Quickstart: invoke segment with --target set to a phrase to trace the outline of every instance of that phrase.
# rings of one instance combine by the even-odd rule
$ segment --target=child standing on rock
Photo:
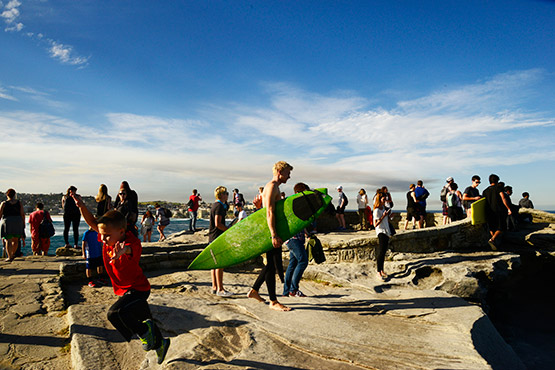
[[[108,319],[128,343],[134,334],[138,335],[145,351],[156,350],[158,364],[163,363],[171,341],[163,337],[153,320],[147,301],[150,294],[150,284],[139,265],[142,249],[140,240],[131,232],[127,230],[127,220],[123,214],[116,210],[109,211],[97,220],[86,207],[79,195],[73,195],[76,204],[79,208],[84,219],[91,228],[99,233],[99,240],[103,242],[102,253],[105,269],[111,280],[115,295],[121,296],[108,310]]]
[[[99,285],[104,285],[105,283],[101,276],[103,272],[102,243],[99,241],[97,232],[91,228],[83,234],[82,249],[82,256],[86,261],[86,275],[89,281],[88,286],[93,288]],[[93,270],[96,270],[97,278],[97,282],[93,282]]]

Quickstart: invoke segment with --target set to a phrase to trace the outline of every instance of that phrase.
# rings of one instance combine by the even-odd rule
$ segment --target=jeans
[[[283,295],[286,295],[291,292],[295,292],[299,290],[299,283],[305,270],[308,265],[308,255],[303,242],[297,239],[288,239],[287,245],[290,251],[289,265],[286,271],[284,285]]]
[[[198,211],[189,211],[190,215],[190,220],[189,229],[190,231],[194,231],[196,230],[196,226],[197,218]]]

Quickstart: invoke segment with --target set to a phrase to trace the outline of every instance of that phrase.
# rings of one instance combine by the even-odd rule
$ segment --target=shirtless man
[[[262,195],[263,199],[263,205],[267,210],[267,221],[271,236],[274,249],[266,253],[267,264],[261,271],[256,281],[247,295],[247,297],[255,299],[260,302],[266,302],[259,294],[259,289],[265,280],[268,291],[270,301],[269,308],[280,311],[289,311],[292,309],[277,302],[275,277],[276,269],[281,278],[283,275],[283,268],[281,258],[281,248],[283,241],[277,233],[275,218],[275,204],[281,198],[279,184],[285,184],[290,177],[290,173],[294,167],[283,161],[274,164],[272,180],[265,185]]]

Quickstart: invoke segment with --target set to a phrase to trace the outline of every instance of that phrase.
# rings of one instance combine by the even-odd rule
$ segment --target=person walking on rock
[[[276,290],[275,275],[277,271],[283,282],[283,268],[281,252],[281,248],[283,241],[276,231],[276,221],[275,206],[277,201],[281,199],[279,186],[286,183],[293,168],[288,162],[280,161],[273,165],[273,175],[272,180],[265,185],[263,193],[263,206],[266,207],[266,216],[268,226],[272,240],[273,249],[266,253],[267,262],[246,297],[255,299],[260,302],[266,302],[259,294],[259,290],[265,280],[268,291],[270,301],[269,308],[280,311],[289,311],[292,309],[278,302],[276,295]]]
[[[285,275],[283,291],[283,296],[300,297],[306,297],[306,295],[300,291],[299,286],[300,281],[305,270],[308,265],[308,254],[305,248],[305,245],[307,230],[303,229],[297,234],[291,238],[285,243],[290,252],[289,257],[289,263]],[[307,184],[301,183],[297,183],[294,187],[294,192],[297,193],[310,190]]]
[[[488,241],[488,243],[492,250],[498,250],[502,233],[507,229],[506,222],[507,215],[512,213],[503,193],[503,187],[499,183],[499,177],[495,174],[491,174],[489,177],[490,186],[484,190],[482,195],[486,198],[486,222],[488,226],[491,237]]]

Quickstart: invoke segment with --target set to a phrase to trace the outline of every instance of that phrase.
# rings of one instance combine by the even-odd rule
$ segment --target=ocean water
[[[65,245],[63,235],[64,225],[62,216],[52,216],[54,226],[56,233],[51,239],[51,245],[48,254],[50,255],[54,255],[56,249]],[[164,230],[166,236],[185,230],[188,230],[189,226],[189,219],[178,219],[172,218],[169,225]],[[32,254],[29,224],[26,224],[26,246],[22,248],[22,251],[25,256]],[[79,246],[81,246],[81,242],[84,232],[88,230],[88,226],[82,218],[79,227]],[[197,228],[208,228],[209,224],[209,221],[204,219],[197,219]],[[154,226],[151,241],[158,241],[160,235]],[[69,238],[70,245],[73,243],[73,231],[70,227]],[[140,238],[142,242],[142,237],[140,234]]]

